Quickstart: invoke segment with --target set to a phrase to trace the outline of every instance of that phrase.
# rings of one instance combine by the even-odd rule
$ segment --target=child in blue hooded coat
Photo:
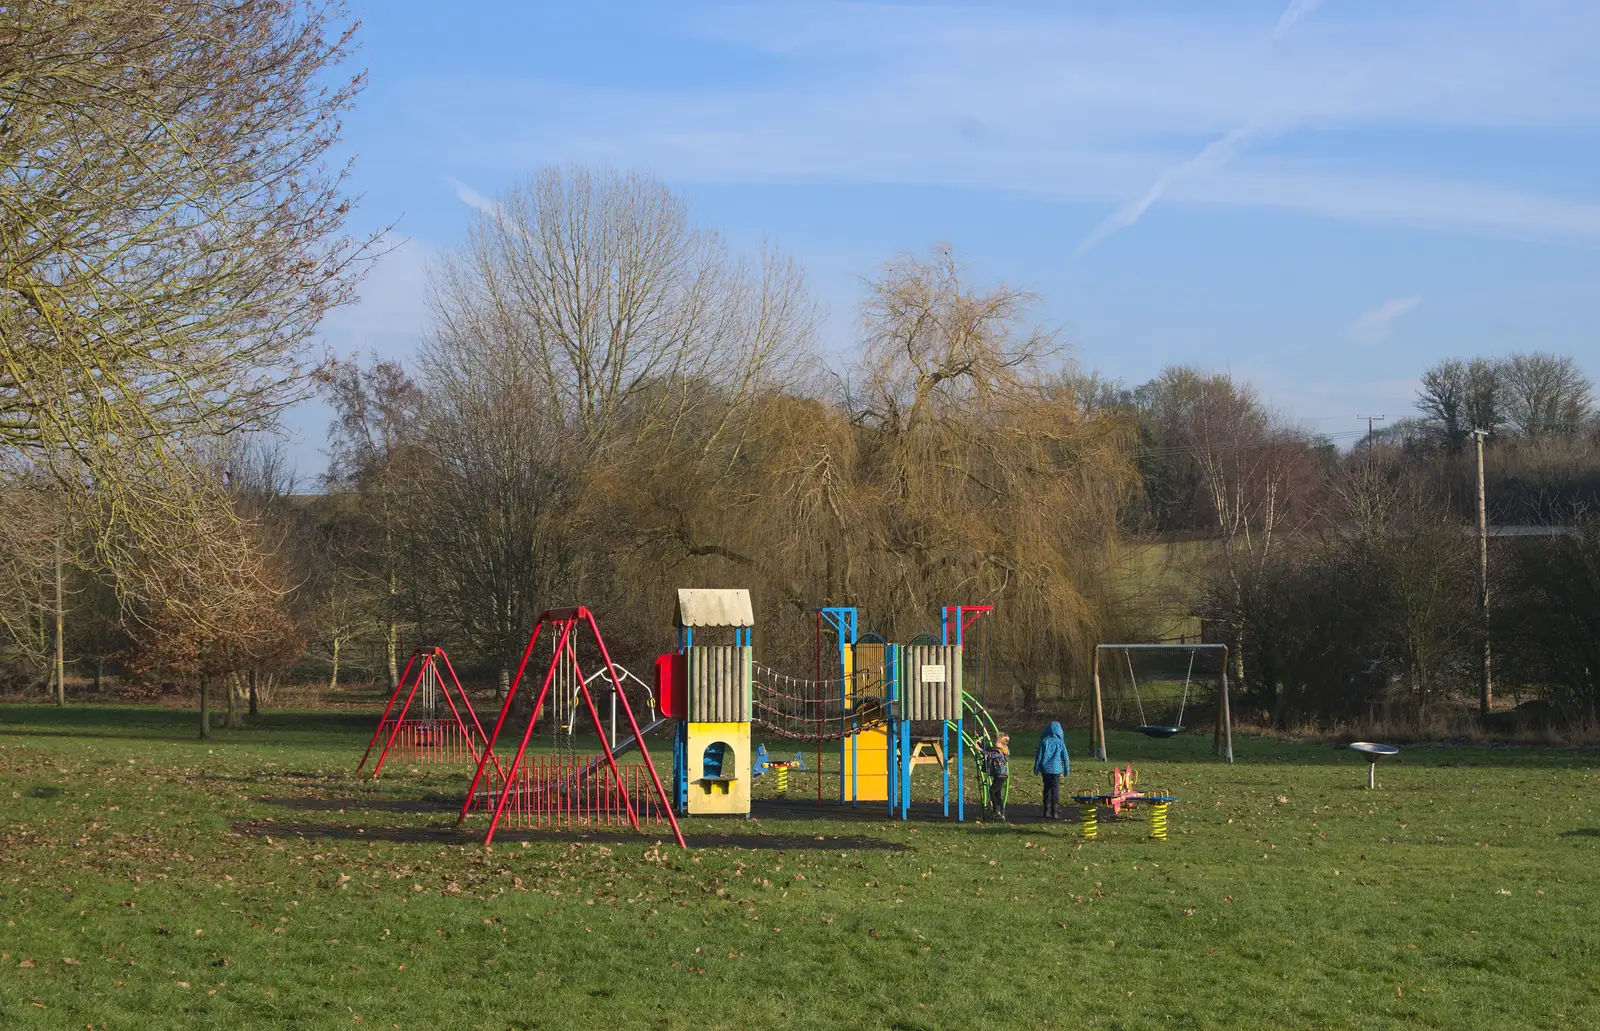
[[[1044,817],[1048,820],[1058,819],[1059,796],[1061,779],[1070,772],[1069,756],[1064,741],[1063,728],[1059,722],[1051,722],[1045,730],[1039,742],[1034,763],[1034,772],[1043,778]]]

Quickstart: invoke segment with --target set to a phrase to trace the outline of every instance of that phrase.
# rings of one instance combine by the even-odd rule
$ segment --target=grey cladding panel
[[[903,718],[911,720],[955,720],[961,718],[962,679],[961,674],[962,648],[958,646],[910,645],[903,648],[901,693]]]
[[[751,698],[751,648],[742,646],[693,646],[688,651],[688,692],[687,716],[691,722],[746,722],[750,720]]]

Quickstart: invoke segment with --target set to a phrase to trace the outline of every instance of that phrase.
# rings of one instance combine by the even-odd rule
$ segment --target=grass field
[[[819,1028],[1597,1028],[1600,752],[1411,748],[1366,791],[1364,763],[1334,748],[1239,738],[1237,765],[1219,765],[1199,734],[1162,742],[1113,734],[1113,757],[1136,762],[1147,784],[1177,793],[1171,840],[1152,843],[1137,823],[1102,825],[1100,841],[1083,843],[1074,824],[1037,823],[1037,782],[1018,761],[1011,826],[925,820],[899,825],[868,814],[685,822],[691,853],[626,833],[576,840],[508,834],[490,851],[455,835],[441,800],[464,786],[464,773],[396,770],[374,789],[350,776],[373,720],[321,712],[261,717],[251,729],[194,741],[193,714],[153,708],[0,706],[0,1027],[259,1027],[812,1029]],[[1068,735],[1075,760],[1069,791],[1100,786],[1105,768],[1085,761],[1083,736]],[[1031,734],[1013,740],[1019,759],[1032,753]]]

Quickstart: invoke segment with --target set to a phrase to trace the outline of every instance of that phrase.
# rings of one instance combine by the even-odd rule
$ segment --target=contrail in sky
[[[1270,38],[1275,41],[1285,35],[1294,24],[1320,6],[1323,0],[1291,0],[1282,14]]]
[[[1194,156],[1166,170],[1144,194],[1120,207],[1098,225],[1078,247],[1077,254],[1086,252],[1111,235],[1138,222],[1150,207],[1162,198],[1172,184],[1193,173],[1214,170],[1226,164],[1251,138],[1263,134],[1264,128],[1258,125],[1249,125],[1233,130],[1208,144]],[[1290,0],[1270,38],[1275,43],[1296,23],[1321,5],[1324,0]]]

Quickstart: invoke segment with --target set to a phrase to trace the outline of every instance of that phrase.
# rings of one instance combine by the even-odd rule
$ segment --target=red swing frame
[[[457,819],[458,827],[473,806],[474,797],[489,762],[493,760],[502,785],[484,841],[489,847],[513,791],[514,778],[525,760],[528,745],[562,657],[567,652],[574,628],[583,623],[589,628],[645,764],[660,803],[680,848],[687,846],[668,797],[592,613],[582,606],[543,612],[534,626],[514,678]],[[502,768],[495,754],[494,747],[511,711],[534,650],[547,623],[558,638],[530,716],[509,769]],[[606,761],[633,830],[640,831],[640,824],[594,702],[572,649],[571,653],[579,689],[603,749]]]
[[[445,651],[438,646],[423,646],[413,651],[400,677],[356,771],[359,775],[370,756],[401,693],[406,691],[406,698],[378,757],[372,777],[377,778],[399,735],[417,691],[430,669],[434,672],[457,727],[461,733],[473,762],[481,765],[482,755],[487,754],[487,747],[480,752],[479,744],[487,746],[488,738]],[[476,732],[475,737],[462,717],[461,708],[466,710]],[[451,685],[461,704],[459,708],[451,692]],[[440,675],[440,662],[447,677]]]

